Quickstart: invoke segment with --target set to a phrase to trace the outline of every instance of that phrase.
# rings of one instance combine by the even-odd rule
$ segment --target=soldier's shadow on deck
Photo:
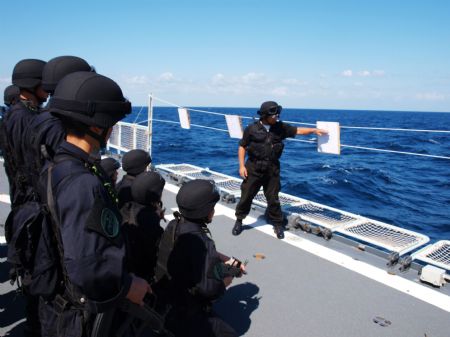
[[[217,314],[225,321],[236,330],[238,335],[243,335],[249,330],[251,323],[251,313],[258,308],[261,297],[257,296],[259,292],[259,287],[255,284],[248,282],[229,287],[222,299],[215,304],[214,309]]]

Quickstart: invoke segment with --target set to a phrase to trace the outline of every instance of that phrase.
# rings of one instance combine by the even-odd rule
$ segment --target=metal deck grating
[[[172,165],[158,165],[158,168],[175,173],[179,173],[192,172],[200,171],[203,169],[202,168],[187,164],[183,164],[177,165],[179,164],[174,164]]]
[[[190,178],[193,179],[199,179],[212,180],[216,182],[219,181],[223,181],[229,179],[228,177],[217,174],[210,171],[202,170],[204,171],[187,173],[185,175]]]
[[[442,240],[432,245],[427,246],[415,254],[414,255],[414,259],[417,260],[434,265],[447,270],[450,270],[450,241]]]
[[[298,214],[305,220],[324,227],[352,238],[390,251],[394,251],[403,254],[427,243],[429,239],[427,236],[353,214],[312,202],[290,195],[283,193],[279,193],[279,199],[284,211],[294,214]],[[159,169],[192,179],[205,179],[214,180],[221,191],[232,194],[237,197],[240,195],[240,191],[241,181],[233,177],[189,164],[164,164],[156,166]],[[263,207],[267,207],[267,202],[263,192],[261,190],[253,200],[253,204]],[[449,254],[447,249],[444,254]]]
[[[305,204],[292,206],[286,209],[286,211],[291,213],[300,215],[303,219],[312,222],[330,229],[333,229],[339,226],[353,222],[358,219],[356,217],[352,217],[332,210],[308,203]]]
[[[338,232],[351,236],[360,240],[386,249],[390,251],[394,251],[403,254],[416,248],[424,244],[429,241],[429,237],[397,227],[392,226],[381,222],[373,221],[363,221],[365,222],[355,224],[347,225],[337,229]]]
[[[240,194],[241,181],[235,180],[227,180],[225,181],[217,182],[216,184],[219,189],[225,192],[235,195]]]
[[[279,193],[279,198],[281,206],[283,206],[295,204],[302,202],[301,199],[283,193]],[[265,196],[263,192],[259,192],[254,198],[254,202],[259,205],[262,206],[266,207],[267,205],[267,201]]]

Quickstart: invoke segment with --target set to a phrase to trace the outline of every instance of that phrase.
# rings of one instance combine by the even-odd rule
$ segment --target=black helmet
[[[114,172],[120,168],[120,163],[116,159],[109,157],[101,160],[100,164],[101,166],[108,175],[110,178],[114,173]]]
[[[280,114],[282,110],[282,106],[273,101],[267,101],[263,103],[262,104],[260,108],[257,112],[262,117],[268,116],[279,115]]]
[[[150,205],[152,202],[156,202],[161,200],[162,193],[165,185],[165,181],[163,177],[158,173],[154,171],[149,171],[141,174],[136,177],[131,186],[131,194],[134,201],[140,204],[146,205]]]
[[[130,175],[135,176],[145,171],[145,170],[152,160],[148,152],[140,149],[136,149],[126,152],[122,159],[122,164],[124,172],[125,171]]]
[[[13,85],[9,85],[11,86],[6,87],[4,91],[4,104],[8,106],[12,105],[19,101],[20,97],[20,90],[17,86]]]
[[[79,71],[92,71],[92,67],[84,60],[78,57],[72,56],[61,56],[52,59],[44,66],[42,74],[42,87],[47,93],[53,94],[57,84],[63,77],[71,73]]]
[[[213,209],[220,198],[220,195],[213,180],[207,180],[197,179],[185,183],[180,189],[176,197],[176,201],[180,212],[184,217],[191,219],[202,219],[208,216]]]
[[[75,72],[66,76],[59,82],[51,99],[48,105],[50,112],[54,115],[78,122],[88,126],[94,126],[102,128],[108,128],[113,126],[127,114],[131,112],[131,103],[125,99],[119,86],[112,80],[104,76],[91,72]]]
[[[43,69],[46,63],[46,62],[41,60],[35,59],[25,59],[18,62],[15,66],[12,75],[12,83],[20,88],[27,89],[33,89],[37,87],[41,82]]]

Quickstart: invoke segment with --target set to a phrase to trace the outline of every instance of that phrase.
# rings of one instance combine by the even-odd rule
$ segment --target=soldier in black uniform
[[[100,164],[101,166],[107,175],[110,179],[113,187],[115,188],[117,180],[118,175],[118,171],[117,171],[121,166],[119,161],[113,158],[109,157],[107,158],[102,158]]]
[[[123,157],[122,160],[122,168],[127,173],[123,177],[121,181],[117,185],[117,189],[119,200],[119,209],[121,209],[124,204],[132,200],[131,193],[131,185],[134,179],[141,173],[147,170],[148,166],[152,160],[149,153],[143,150],[139,149],[129,150]]]
[[[152,171],[144,172],[137,176],[132,183],[131,188],[132,201],[127,202],[121,209],[121,213],[123,217],[122,228],[126,239],[127,249],[127,258],[129,270],[138,276],[144,278],[149,282],[153,281],[154,271],[156,264],[157,252],[160,239],[163,232],[160,222],[164,217],[164,209],[161,199],[163,190],[165,185],[165,181],[159,173]]]
[[[313,128],[298,128],[278,120],[282,107],[273,101],[267,101],[262,104],[258,112],[260,120],[246,127],[242,138],[239,143],[238,157],[239,161],[239,170],[240,176],[244,179],[241,186],[241,199],[237,205],[235,214],[237,219],[232,230],[233,235],[239,235],[242,230],[242,220],[248,215],[251,205],[253,199],[262,187],[267,201],[267,206],[266,215],[273,225],[276,236],[280,239],[284,238],[283,225],[282,227],[283,215],[281,209],[279,198],[280,184],[280,165],[279,158],[281,157],[284,146],[283,140],[288,137],[294,137],[297,135],[304,135],[315,134],[319,135],[326,134],[326,131]],[[248,156],[246,163],[245,158],[246,152]]]
[[[6,172],[10,182],[10,195],[12,208],[23,204],[28,200],[33,200],[35,197],[32,190],[32,181],[29,175],[32,160],[26,157],[27,146],[24,140],[28,138],[27,129],[28,125],[32,119],[40,110],[42,103],[46,101],[48,95],[42,88],[41,82],[43,69],[46,63],[45,61],[34,59],[26,59],[17,63],[13,70],[12,79],[12,83],[20,89],[20,93],[19,100],[8,109],[4,117],[4,131],[7,137],[9,152],[5,158]]]
[[[65,131],[61,123],[60,119],[53,116],[49,113],[48,109],[42,109],[39,114],[33,117],[28,127],[28,131],[29,137],[26,139],[28,150],[33,158],[33,162],[34,168],[33,173],[37,178],[44,162],[42,151],[42,146],[45,146],[46,155],[52,157],[62,141],[65,139]],[[45,64],[42,74],[42,87],[50,96],[52,96],[59,81],[68,74],[79,71],[91,71],[92,67],[84,60],[78,57],[72,56],[60,56],[52,59]]]
[[[234,330],[211,311],[212,303],[223,295],[226,288],[231,284],[233,277],[223,273],[223,268],[226,263],[232,263],[233,260],[217,251],[207,224],[212,221],[214,214],[214,208],[220,197],[213,181],[205,180],[193,180],[183,185],[178,192],[176,199],[179,208],[179,212],[174,213],[175,219],[168,224],[161,240],[156,273],[159,285],[168,282],[166,286],[170,302],[173,306],[173,310],[169,314],[167,320],[168,329],[174,332],[176,336],[200,337],[213,336],[238,336]],[[241,265],[242,271],[245,272],[245,267]]]
[[[4,89],[4,103],[7,107],[11,107],[9,106],[13,105],[20,100],[20,88],[14,85],[10,85]]]
[[[25,59],[18,62],[13,69],[12,82],[19,90],[19,96],[14,97],[11,105],[5,114],[2,123],[2,133],[5,138],[2,146],[4,147],[5,171],[8,177],[10,187],[11,209],[5,224],[5,236],[8,243],[8,261],[12,267],[10,274],[12,281],[16,281],[26,300],[25,312],[26,320],[24,330],[25,336],[40,336],[40,327],[38,311],[38,297],[31,295],[29,289],[30,276],[22,258],[25,248],[19,235],[25,227],[30,226],[34,218],[38,216],[40,211],[37,195],[33,187],[34,182],[30,173],[32,160],[27,156],[26,140],[28,136],[27,129],[31,120],[40,111],[42,103],[46,101],[48,95],[42,88],[41,84],[43,68],[47,62],[35,59]]]
[[[126,259],[124,240],[120,229],[121,217],[117,207],[114,189],[108,184],[109,180],[98,166],[97,158],[100,149],[105,146],[113,125],[131,111],[131,104],[125,99],[119,86],[110,79],[92,72],[75,72],[64,77],[58,84],[49,104],[49,112],[61,119],[66,130],[67,136],[58,149],[52,162],[47,163],[41,175],[41,198],[47,202],[54,224],[54,240],[58,249],[58,259],[52,263],[55,272],[60,271],[63,287],[56,286],[54,299],[47,302],[41,302],[41,320],[43,336],[89,336],[91,326],[96,314],[112,309],[126,298],[135,303],[142,304],[144,295],[151,290],[149,284],[143,279],[128,273],[125,265]],[[49,259],[39,259],[34,270],[44,270]],[[39,246],[37,256],[44,253]]]
[[[1,107],[1,123],[0,128],[1,132],[0,139],[0,150],[2,154],[2,156],[8,141],[7,136],[4,130],[4,125],[3,125],[5,113],[6,113],[6,109],[13,105],[20,100],[20,90],[17,86],[13,85],[9,85],[11,86],[6,87],[4,91],[4,106]]]

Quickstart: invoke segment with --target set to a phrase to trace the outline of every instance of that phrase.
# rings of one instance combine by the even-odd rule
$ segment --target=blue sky
[[[228,106],[255,107],[265,100],[276,100],[285,107],[312,108],[435,111],[450,112],[450,0],[380,0],[376,1],[326,0],[309,1],[219,0],[174,1],[170,0],[126,1],[83,0],[71,1],[2,1],[0,38],[3,46],[0,56],[0,91],[9,84],[12,70],[16,62],[24,58],[38,58],[46,60],[62,55],[74,55],[82,57],[95,66],[98,72],[110,77],[120,84],[126,96],[136,105],[145,104],[148,93],[183,106]]]

